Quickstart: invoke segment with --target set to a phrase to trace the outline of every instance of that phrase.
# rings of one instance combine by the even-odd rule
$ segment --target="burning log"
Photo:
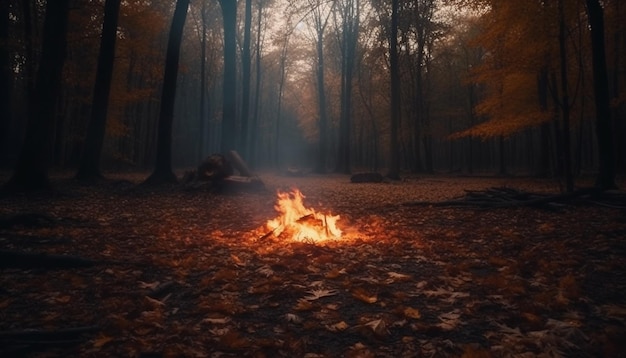
[[[270,236],[282,237],[289,238],[296,241],[304,241],[317,242],[336,239],[340,238],[342,234],[341,230],[337,228],[336,223],[340,217],[316,212],[312,209],[305,207],[303,203],[304,196],[299,190],[295,189],[289,193],[281,192],[278,193],[278,200],[275,206],[280,215],[276,218],[267,222],[266,226],[269,231],[259,239],[265,239]]]

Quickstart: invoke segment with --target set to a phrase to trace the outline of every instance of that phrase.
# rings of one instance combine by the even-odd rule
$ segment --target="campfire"
[[[303,201],[305,197],[298,189],[294,189],[290,192],[278,192],[278,198],[275,208],[279,214],[279,216],[267,222],[266,226],[269,232],[266,236],[272,235],[276,237],[283,238],[290,240],[304,242],[320,242],[339,239],[342,235],[342,231],[335,225],[340,218],[340,215],[334,215],[317,212],[313,209],[305,207]]]

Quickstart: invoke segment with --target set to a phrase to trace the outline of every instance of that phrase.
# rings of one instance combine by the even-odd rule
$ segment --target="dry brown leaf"
[[[421,314],[419,310],[414,308],[408,307],[406,307],[403,311],[404,315],[409,318],[418,319],[420,319],[421,318]]]
[[[352,296],[357,299],[363,302],[371,304],[377,302],[377,295],[372,295],[367,292],[363,289],[359,288],[356,288],[356,289],[352,291]]]
[[[105,335],[101,334],[94,340],[93,347],[96,348],[100,348],[102,347],[113,340],[115,338]]]

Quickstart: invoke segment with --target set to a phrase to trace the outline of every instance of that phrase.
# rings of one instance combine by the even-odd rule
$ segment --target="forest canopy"
[[[212,153],[237,149],[252,167],[284,170],[289,167],[310,168],[319,172],[382,171],[397,164],[399,171],[430,173],[440,172],[528,174],[566,178],[568,190],[572,190],[574,176],[596,173],[598,187],[613,187],[613,176],[626,170],[625,74],[626,62],[626,7],[617,0],[538,1],[492,0],[241,0],[165,1],[75,0],[54,2],[7,0],[0,5],[0,109],[0,165],[15,172],[13,182],[36,176],[46,178],[48,168],[83,169],[85,162],[96,163],[95,171],[148,170],[158,167],[165,152],[165,167],[190,168]],[[176,68],[167,84],[167,63]],[[183,28],[178,40],[173,34],[178,23]]]

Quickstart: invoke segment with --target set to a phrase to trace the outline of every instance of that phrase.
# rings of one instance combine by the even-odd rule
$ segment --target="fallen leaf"
[[[377,295],[372,295],[368,293],[364,290],[360,288],[356,288],[352,293],[352,296],[357,299],[363,302],[371,304],[377,302]]]
[[[346,330],[349,326],[345,321],[342,321],[335,324],[326,326],[328,330],[329,330],[333,332],[342,331]]]
[[[381,336],[388,334],[387,326],[384,320],[382,319],[378,319],[366,323],[365,326],[366,326],[372,329],[376,335]]]
[[[333,296],[337,294],[337,290],[315,289],[317,290],[306,291],[311,295],[303,297],[307,300],[311,301],[319,299],[324,297]]]
[[[300,311],[307,311],[312,309],[313,308],[313,304],[307,300],[305,299],[300,299],[294,308],[295,310]]]
[[[409,307],[408,307],[404,309],[403,312],[406,317],[411,318],[417,319],[421,318],[421,314],[419,310]]]
[[[302,320],[298,315],[290,313],[286,313],[284,317],[287,321],[288,322],[296,323],[300,323]]]
[[[107,336],[102,334],[98,336],[94,341],[93,347],[96,348],[100,348],[102,347],[113,340],[113,337]]]
[[[409,275],[404,274],[395,272],[388,272],[389,277],[394,281],[406,281],[411,279],[411,276]]]
[[[138,281],[140,288],[145,289],[153,290],[157,288],[161,282],[157,281],[151,283],[147,283],[142,281]]]
[[[225,324],[229,322],[230,322],[231,319],[228,317],[225,317],[221,318],[206,318],[202,320],[202,322],[214,324]]]

